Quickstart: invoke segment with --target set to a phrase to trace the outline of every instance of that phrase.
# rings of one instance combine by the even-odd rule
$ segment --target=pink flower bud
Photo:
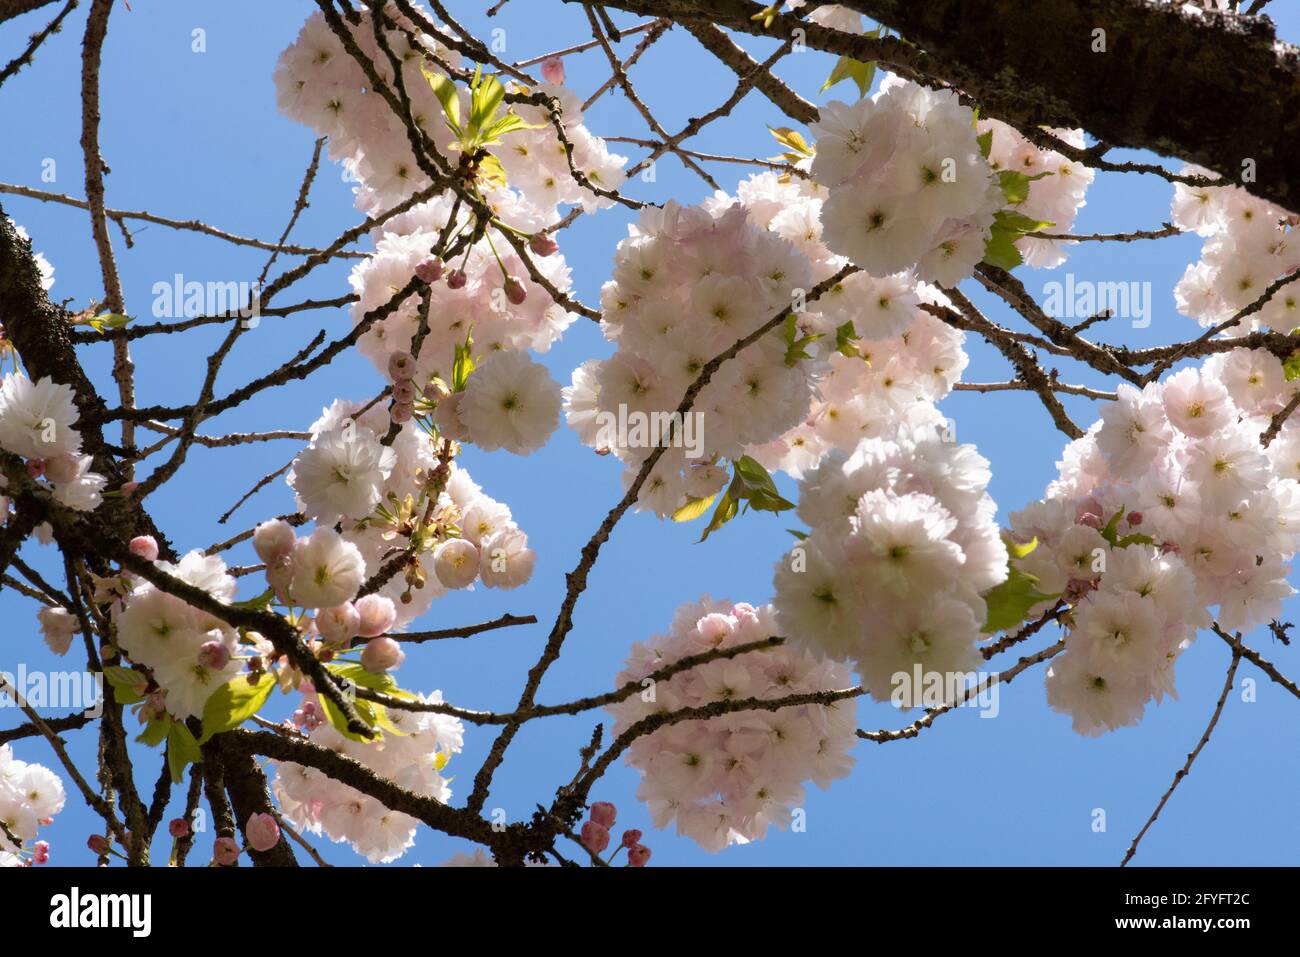
[[[359,599],[354,603],[359,615],[358,633],[361,637],[372,638],[385,634],[394,626],[396,618],[396,610],[392,599],[384,595],[370,594]]]
[[[394,402],[390,408],[390,418],[393,423],[399,424],[403,424],[411,420],[414,415],[414,403],[406,403]]]
[[[48,862],[49,858],[49,842],[39,841],[33,845],[33,863],[37,865],[42,865]]]
[[[337,645],[344,645],[359,633],[360,621],[360,613],[352,603],[345,603],[338,606],[318,611],[315,621],[317,630],[325,641]]]
[[[230,651],[222,641],[212,640],[202,644],[198,652],[197,658],[200,665],[211,670],[219,670],[227,666],[230,660]]]
[[[548,257],[555,254],[558,250],[558,245],[552,237],[543,233],[536,233],[531,236],[529,242],[529,246],[532,251],[539,256]]]
[[[126,498],[132,497],[138,489],[139,483],[134,481],[125,483],[121,486],[119,490],[121,497]]]
[[[1132,511],[1128,513],[1127,518],[1128,523],[1132,526],[1138,526],[1142,524],[1144,516],[1140,511]]]
[[[449,289],[457,290],[466,286],[468,278],[465,272],[460,269],[454,269],[447,273],[447,285]]]
[[[547,83],[561,86],[565,80],[565,67],[562,59],[556,55],[545,59],[541,65],[542,76]]]
[[[134,554],[148,561],[155,561],[160,553],[156,540],[151,536],[143,535],[132,539],[129,544],[129,550]]]
[[[597,822],[589,820],[583,824],[580,834],[581,843],[593,854],[599,854],[606,849],[610,841],[609,830]]]
[[[643,867],[648,861],[651,855],[650,849],[643,845],[638,844],[628,849],[629,864],[633,867]]]
[[[235,840],[228,836],[220,836],[214,843],[214,859],[219,866],[230,866],[236,863],[240,855],[241,851]]]
[[[178,817],[171,820],[168,826],[169,834],[174,838],[182,838],[190,834],[190,827],[187,821],[183,818]]]
[[[508,277],[505,281],[504,286],[504,290],[506,297],[510,303],[517,306],[522,304],[527,299],[527,291],[521,282],[513,277]]]
[[[390,355],[387,366],[389,377],[396,382],[410,379],[415,372],[415,362],[409,353],[398,351]]]
[[[44,475],[46,468],[46,462],[42,459],[37,458],[27,459],[25,466],[28,477],[34,480],[40,478]]]
[[[590,807],[590,816],[592,821],[608,829],[614,826],[616,819],[616,806],[609,802],[594,802]]]
[[[395,382],[392,393],[394,403],[402,405],[413,405],[419,393],[413,382],[408,379]]]
[[[443,263],[437,259],[430,258],[416,265],[415,270],[415,274],[421,281],[431,284],[437,282],[443,274]]]
[[[642,836],[642,832],[638,829],[629,829],[624,831],[621,841],[622,846],[630,848],[638,844]]]
[[[278,844],[281,838],[280,828],[274,816],[268,813],[255,813],[248,820],[245,826],[245,834],[249,845],[255,850],[262,852],[270,851]]]
[[[1089,512],[1083,514],[1078,520],[1078,524],[1100,530],[1103,524],[1100,516],[1095,513]]]
[[[44,475],[51,482],[57,484],[71,481],[77,478],[80,472],[80,463],[77,456],[66,453],[62,453],[45,460],[44,467]]]
[[[395,669],[400,666],[406,656],[398,643],[389,637],[376,637],[367,642],[361,653],[361,663],[364,669],[372,673],[380,673]]]
[[[272,565],[292,554],[296,538],[293,528],[281,519],[273,519],[258,525],[254,532],[253,541],[254,548],[260,559],[268,565]]]
[[[108,853],[110,846],[109,841],[103,835],[97,834],[91,834],[87,840],[87,847],[95,854],[101,856]]]

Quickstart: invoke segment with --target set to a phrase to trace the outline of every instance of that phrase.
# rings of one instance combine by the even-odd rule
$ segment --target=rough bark
[[[1141,148],[1202,165],[1238,182],[1246,160],[1254,160],[1257,181],[1242,184],[1253,193],[1292,209],[1300,207],[1300,151],[1293,148],[1300,131],[1300,49],[1278,41],[1268,17],[1188,11],[1180,4],[1143,0],[838,0],[898,32],[917,47],[850,36],[783,13],[767,28],[750,18],[764,6],[747,0],[605,0],[604,5],[644,14],[713,23],[746,33],[785,37],[795,27],[805,30],[807,46],[924,74],[968,92],[989,113],[1021,127],[1040,125],[1081,127],[1111,146]],[[1097,29],[1105,31],[1105,52],[1092,52]]]
[[[266,778],[250,753],[221,748],[225,786],[230,796],[233,811],[240,830],[244,833],[248,820],[255,814],[274,814]],[[296,866],[297,862],[287,837],[281,832],[279,842],[268,851],[259,851],[249,846],[248,853],[255,866]]]
[[[0,23],[50,4],[54,0],[0,0]]]

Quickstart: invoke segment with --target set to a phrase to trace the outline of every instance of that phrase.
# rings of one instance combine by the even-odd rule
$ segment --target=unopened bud
[[[132,539],[129,544],[129,550],[134,554],[148,561],[155,561],[160,553],[156,540],[151,536],[143,535]]]
[[[377,637],[368,641],[362,651],[361,658],[361,663],[364,669],[372,673],[380,673],[398,668],[404,659],[405,655],[397,642],[387,637]]]
[[[616,806],[609,802],[595,802],[590,807],[590,819],[606,828],[612,828],[616,820]]]
[[[415,274],[421,281],[431,284],[436,282],[443,276],[443,263],[437,259],[427,259],[418,264],[415,268]]]
[[[546,82],[555,85],[562,85],[565,80],[565,67],[562,59],[556,55],[545,59],[541,65],[542,75]]]
[[[547,234],[541,233],[536,233],[531,236],[529,240],[529,246],[532,251],[539,256],[548,257],[555,254],[558,250],[558,245],[554,239]]]
[[[229,663],[231,655],[229,650],[223,642],[215,640],[206,642],[200,647],[197,657],[200,665],[211,670],[221,670]]]
[[[581,843],[593,854],[599,854],[606,849],[610,841],[609,830],[595,821],[589,820],[583,824],[580,834]]]
[[[388,361],[387,370],[390,378],[395,382],[410,379],[415,372],[415,363],[409,352],[398,351],[391,354]]]
[[[520,305],[527,299],[527,291],[521,282],[513,277],[509,277],[505,280],[504,287],[504,292],[509,302],[514,305]]]

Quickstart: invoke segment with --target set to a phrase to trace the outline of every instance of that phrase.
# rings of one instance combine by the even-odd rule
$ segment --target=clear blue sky
[[[1042,668],[1005,687],[997,720],[959,710],[912,742],[858,745],[855,773],[826,791],[809,790],[806,833],[773,832],[762,842],[710,855],[669,832],[654,831],[634,796],[638,774],[620,763],[592,795],[618,804],[620,825],[643,828],[657,864],[1115,864],[1204,729],[1230,657],[1223,643],[1207,634],[1179,661],[1178,699],[1150,709],[1140,726],[1096,739],[1083,739],[1045,705]],[[109,206],[205,221],[240,234],[274,239],[282,229],[312,147],[313,133],[277,114],[271,76],[275,61],[316,5],[292,0],[206,4],[137,0],[113,14],[104,60],[101,135]],[[476,709],[509,709],[539,651],[578,550],[621,493],[617,462],[597,458],[563,428],[542,452],[526,458],[468,449],[463,461],[488,492],[510,505],[539,555],[533,581],[515,592],[458,593],[438,602],[421,627],[462,625],[508,612],[537,614],[541,624],[413,650],[398,677],[407,688],[441,688],[450,702]],[[556,702],[609,689],[631,643],[666,627],[676,606],[703,593],[759,603],[771,598],[771,567],[790,542],[783,517],[750,514],[700,546],[697,529],[634,514],[620,525],[595,569],[562,658],[542,686],[542,700]],[[1300,704],[1244,663],[1239,675],[1259,679],[1257,703],[1231,698],[1215,738],[1141,847],[1140,864],[1289,864],[1299,857]],[[0,180],[83,196],[78,82],[84,3],[27,69],[0,88]],[[151,499],[152,513],[182,551],[206,545],[293,507],[283,482],[266,489],[224,527],[215,519],[259,477],[289,461],[296,443],[192,451],[180,479]],[[1022,393],[950,397],[941,408],[994,465],[992,492],[1004,516],[1041,496],[1064,442],[1039,404]],[[1072,270],[1077,279],[1153,282],[1156,306],[1149,329],[1102,326],[1097,336],[1140,346],[1186,338],[1198,329],[1173,309],[1172,285],[1198,253],[1197,237],[1079,250],[1058,271],[1019,270],[1031,292]],[[136,246],[127,251],[113,229],[129,313],[148,317],[152,284],[179,272],[198,280],[256,277],[265,254],[158,226],[134,227]],[[519,821],[572,776],[595,717],[532,722],[516,739],[487,803]],[[735,80],[682,31],[674,30],[632,70],[640,90],[671,131],[728,97]],[[345,356],[320,374],[206,424],[205,432],[303,428],[335,397],[368,398],[381,384],[367,360]],[[0,200],[57,268],[53,295],[82,307],[102,286],[85,212],[11,196]],[[472,29],[505,28],[506,59],[519,60],[590,38],[581,9],[552,0],[513,0],[500,17],[486,21],[484,0],[453,0],[448,7]],[[216,332],[144,339],[133,345],[140,403],[193,401]],[[333,338],[350,328],[345,310],[268,319],[240,341],[218,384],[218,395],[274,367],[325,328]],[[1094,183],[1077,227],[1083,231],[1155,228],[1167,218],[1171,187],[1153,178],[1102,176]],[[616,208],[578,222],[561,239],[581,298],[594,304],[629,215]],[[782,121],[767,101],[751,95],[731,118],[695,140],[696,148],[753,157],[776,152],[764,124]],[[323,245],[356,221],[349,185],[331,164],[323,169],[294,239]],[[37,636],[32,602],[0,591],[0,668],[57,668]],[[92,863],[83,841],[98,820],[74,798],[45,834],[57,863]],[[593,323],[579,319],[544,360],[562,382],[581,361],[610,351]],[[778,72],[817,103],[854,94],[852,84],[818,94],[834,60],[810,51],[786,59]],[[664,158],[654,184],[637,183],[629,192],[643,199],[698,202],[708,187]],[[610,92],[588,113],[588,124],[597,134],[645,136],[645,127],[620,95]],[[494,733],[470,728],[465,751],[448,768],[459,802]],[[469,845],[422,828],[402,864],[439,863]],[[347,262],[322,269],[281,301],[347,293]],[[566,59],[570,83],[584,96],[607,77],[605,57],[597,50]],[[0,35],[0,62],[7,62],[56,7],[8,24]],[[1008,378],[1005,362],[981,342],[970,341],[969,382]],[[1300,671],[1300,653],[1256,632],[1248,640],[1293,676]],[[862,703],[858,725],[874,730],[909,720],[888,706]],[[111,394],[107,345],[80,350],[100,390]],[[93,730],[68,733],[72,753],[89,775],[96,751]],[[1300,10],[1275,2],[1282,38],[1300,41]],[[18,744],[18,757],[58,767],[42,740]],[[151,790],[161,755],[146,752],[138,763],[138,786]],[[1086,426],[1097,414],[1089,400],[1065,397],[1073,418]],[[53,550],[28,546],[25,556],[54,576]],[[747,169],[714,164],[711,172],[729,190]],[[968,290],[999,322],[1019,323],[975,288]],[[362,860],[322,839],[318,846],[337,864]],[[1064,380],[1097,384],[1087,371],[1062,362]],[[191,30],[207,32],[207,53],[191,53]],[[58,163],[55,184],[39,181],[44,159]],[[1106,832],[1092,830],[1094,808],[1106,810]],[[0,711],[0,727],[19,722]]]

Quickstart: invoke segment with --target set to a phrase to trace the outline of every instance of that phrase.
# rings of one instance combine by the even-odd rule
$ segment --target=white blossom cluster
[[[1300,244],[1293,233],[1298,220],[1293,214],[1234,186],[1189,186],[1178,182],[1173,193],[1172,220],[1176,227],[1205,237],[1199,261],[1189,265],[1174,291],[1179,312],[1208,327],[1228,320],[1263,296],[1270,284],[1300,268]],[[1240,336],[1264,328],[1288,332],[1300,324],[1300,283],[1283,284],[1261,309],[1224,331],[1228,336]],[[1215,178],[1209,170],[1188,165],[1182,173]]]
[[[426,333],[407,377],[421,387],[433,376],[451,382],[456,348],[472,338],[471,353],[480,359],[500,351],[546,351],[575,318],[532,275],[504,232],[528,239],[532,264],[544,281],[562,295],[571,288],[570,270],[545,230],[560,221],[559,206],[581,204],[588,212],[611,202],[579,182],[578,175],[597,188],[617,188],[627,158],[611,153],[583,124],[581,106],[570,90],[548,83],[524,92],[558,101],[567,148],[557,133],[548,108],[521,102],[509,107],[527,125],[506,134],[491,150],[507,179],[477,182],[495,221],[456,261],[443,264],[430,258],[440,238],[475,229],[474,212],[446,191],[387,221],[372,231],[376,252],[355,268],[350,281],[359,298],[352,311],[355,323],[388,302],[418,271],[431,284]],[[383,213],[430,185],[411,151],[406,130],[319,13],[307,20],[298,40],[283,53],[276,74],[280,106],[289,116],[330,137],[332,157],[342,160],[358,181],[357,206],[370,215]],[[464,425],[465,439],[522,452],[539,446],[556,426],[557,388],[538,364],[521,358],[531,366],[523,384],[535,386]],[[460,68],[458,53],[425,36],[414,49],[402,29],[384,32],[399,60],[414,119],[453,166],[460,160],[439,103],[422,71],[443,75]],[[389,378],[391,356],[411,351],[421,319],[420,296],[412,294],[362,335],[357,346]],[[350,31],[386,81],[391,77],[390,61],[375,41],[368,11]],[[466,84],[458,83],[462,116],[470,110]],[[401,12],[390,6],[386,11],[400,26],[411,27]],[[525,442],[511,442],[510,430],[529,433]]]
[[[1056,234],[1069,233],[1080,208],[1086,205],[1085,195],[1096,176],[1095,170],[1075,162],[1055,151],[1040,149],[1015,129],[999,121],[986,119],[978,122],[980,135],[991,134],[988,159],[993,171],[1015,171],[1029,178],[1027,199],[1011,208],[1030,219],[1052,224],[1044,230]],[[1016,243],[1025,263],[1031,267],[1052,268],[1065,261],[1069,244],[1056,240],[1023,235]],[[1071,146],[1082,148],[1085,144],[1083,130],[1047,129],[1048,133]]]
[[[400,857],[412,845],[419,820],[395,810],[316,769],[289,762],[277,762],[273,791],[287,820],[300,830],[327,835],[331,841],[345,842],[373,863],[387,863]],[[439,773],[451,756],[462,749],[463,727],[458,718],[430,713],[390,709],[387,717],[398,732],[388,731],[376,742],[357,742],[346,737],[330,724],[308,719],[310,742],[349,757],[408,791],[446,803],[451,799],[450,782]],[[315,694],[306,692],[302,712],[319,716],[320,705]],[[442,702],[442,695],[436,691],[428,696],[414,696],[420,702]]]
[[[318,528],[311,538],[295,546],[292,529],[267,526],[263,559],[269,563],[268,580],[297,606],[328,609],[351,601],[368,573],[373,574],[407,542],[399,533],[412,518],[421,518],[425,507],[415,505],[440,465],[435,440],[414,421],[403,425],[390,446],[381,445],[379,430],[387,431],[389,417],[379,406],[360,413],[360,405],[337,400],[311,425],[312,442],[295,460],[287,480],[297,494],[299,511],[317,520]],[[396,602],[396,623],[400,628],[427,611],[436,597],[479,581],[488,587],[511,589],[529,580],[536,556],[507,506],[483,492],[461,465],[447,462],[447,478],[433,505],[432,516],[442,531],[414,558],[432,567],[419,588],[398,574],[377,592]],[[322,591],[316,584],[316,562],[299,568],[299,560],[320,536],[324,567],[332,568],[331,581],[344,580],[346,586]],[[331,528],[341,522],[341,535]]]
[[[1019,541],[1038,545],[1015,565],[1036,579],[1035,589],[1047,596],[1061,595],[1071,603],[1067,648],[1053,663],[1047,681],[1049,704],[1072,717],[1076,732],[1092,735],[1139,722],[1147,702],[1174,691],[1174,661],[1212,617],[1226,632],[1245,631],[1279,616],[1282,601],[1296,591],[1286,580],[1290,561],[1300,544],[1300,427],[1288,423],[1265,449],[1260,436],[1297,388],[1285,381],[1280,361],[1265,351],[1239,349],[1212,357],[1139,390],[1125,384],[1088,433],[1066,447],[1057,478],[1044,499],[1011,516],[1012,529]],[[1029,614],[1041,613],[1055,599],[1049,598]]]
[[[23,372],[16,371],[0,378],[0,449],[25,459],[29,477],[46,482],[56,501],[69,508],[88,512],[99,506],[107,479],[91,470],[92,458],[82,453],[81,435],[73,426],[79,418],[73,388],[45,376],[33,383]],[[0,495],[0,521],[8,514],[8,500]],[[0,491],[8,482],[0,474]]]
[[[825,105],[810,129],[816,138],[816,154],[811,166],[812,178],[830,190],[822,212],[825,245],[876,277],[914,268],[919,279],[955,286],[983,259],[996,214],[1004,204],[1003,189],[979,146],[973,110],[961,104],[956,92],[931,90],[889,75],[875,95],[850,104],[836,101]]]
[[[814,377],[808,412],[798,424],[765,444],[749,446],[748,453],[769,469],[781,469],[797,479],[834,447],[852,453],[860,440],[894,433],[900,422],[914,428],[945,425],[934,405],[949,393],[970,360],[962,347],[964,334],[920,308],[922,302],[949,304],[933,286],[917,282],[911,270],[880,278],[859,271],[846,276],[799,314],[800,335],[821,336],[807,347],[815,361],[804,360]],[[822,244],[820,216],[826,190],[804,179],[783,180],[768,172],[742,181],[736,194],[754,222],[796,245],[812,265],[814,282],[823,282],[848,263]],[[838,331],[848,324],[855,338],[841,351]]]
[[[676,823],[677,833],[688,836],[710,852],[763,837],[769,826],[788,827],[792,811],[804,801],[804,782],[812,781],[822,788],[850,771],[856,724],[854,704],[850,698],[829,705],[807,704],[773,710],[746,710],[665,726],[632,741],[625,760],[643,773],[637,797],[647,803],[656,828]],[[788,644],[710,662],[680,672],[608,708],[616,719],[616,736],[645,716],[746,698],[768,699],[852,687],[847,668]],[[779,634],[772,608],[703,598],[678,608],[669,632],[635,644],[617,683],[635,682],[687,656],[761,640]]]
[[[118,646],[132,661],[151,670],[161,691],[151,703],[179,719],[202,716],[208,697],[241,670],[242,664],[233,657],[238,649],[239,634],[224,621],[143,580],[137,580],[124,599],[111,605]],[[159,569],[210,594],[216,600],[228,604],[234,600],[237,585],[221,558],[191,551],[176,564],[155,560]]]
[[[719,199],[705,207],[682,207],[671,201],[661,209],[647,208],[617,249],[613,277],[602,289],[604,334],[619,346],[608,360],[590,360],[574,372],[573,385],[565,390],[567,420],[586,444],[613,452],[625,463],[628,482],[659,440],[668,447],[642,490],[640,504],[667,516],[690,497],[706,498],[720,489],[727,478],[717,459],[738,457],[748,445],[771,441],[806,417],[811,394],[811,370],[807,362],[786,362],[787,346],[778,330],[766,334],[716,370],[678,432],[629,429],[621,436],[616,422],[666,422],[706,363],[792,305],[797,293],[811,288],[811,265],[792,243],[752,222],[744,206]]]
[[[959,445],[931,427],[914,431],[901,426],[893,436],[863,440],[851,455],[835,449],[801,479],[798,514],[811,530],[775,565],[774,603],[781,633],[799,645],[835,661],[852,660],[864,686],[876,700],[916,706],[923,687],[896,683],[895,675],[912,676],[917,665],[925,675],[969,672],[979,663],[978,644],[987,613],[983,595],[1007,577],[1007,552],[994,519],[996,506],[986,490],[990,475],[987,461],[969,445]]]
[[[48,846],[27,846],[35,841],[40,827],[51,823],[53,818],[65,805],[65,792],[60,778],[46,767],[21,761],[14,756],[12,746],[0,744],[0,825],[0,868],[24,866],[30,863],[44,863],[43,858],[48,855]],[[19,841],[16,846],[5,833]]]

